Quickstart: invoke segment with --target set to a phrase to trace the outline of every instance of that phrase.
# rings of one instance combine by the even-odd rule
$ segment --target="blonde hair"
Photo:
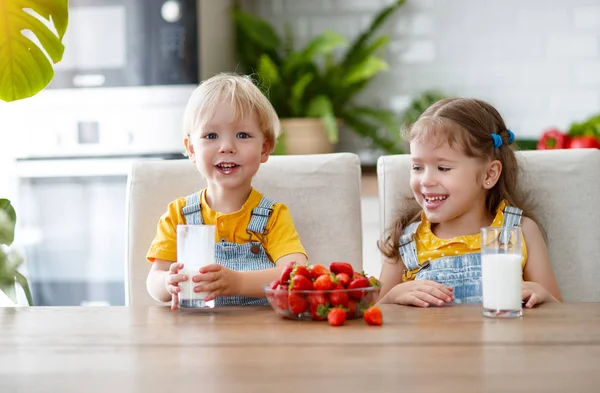
[[[406,141],[425,140],[431,141],[437,145],[448,144],[451,148],[458,146],[467,156],[484,160],[499,160],[502,165],[502,170],[496,185],[486,194],[486,209],[494,217],[498,206],[502,200],[507,200],[510,205],[515,206],[523,210],[524,214],[532,218],[532,209],[527,195],[519,191],[518,183],[519,167],[513,148],[514,144],[509,145],[509,132],[500,114],[493,106],[482,100],[463,98],[451,98],[438,101],[429,107],[412,126],[403,129],[403,135]],[[405,210],[398,213],[397,219],[386,235],[385,240],[378,242],[378,246],[384,255],[390,258],[397,258],[399,254],[399,238],[404,228],[409,224],[418,220],[420,216],[420,207],[415,203],[409,203]],[[495,148],[492,134],[498,134],[502,140],[502,144],[499,148]]]
[[[272,153],[281,129],[279,118],[272,105],[267,98],[254,83],[250,77],[231,73],[221,73],[202,82],[194,91],[189,99],[185,110],[183,123],[185,139],[189,139],[194,132],[202,129],[213,116],[217,105],[221,103],[229,103],[233,110],[233,120],[238,121],[253,112],[256,116],[258,125],[266,140],[270,142]]]

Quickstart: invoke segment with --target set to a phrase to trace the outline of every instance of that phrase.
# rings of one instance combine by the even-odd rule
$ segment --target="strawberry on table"
[[[335,277],[343,286],[344,288],[348,288],[347,287],[352,280],[350,275],[349,275],[345,273],[337,273]]]
[[[279,285],[275,294],[274,297],[278,308],[282,310],[287,310],[288,308],[288,287],[284,285]]]
[[[335,291],[330,294],[330,302],[333,307],[340,306],[346,308],[348,305],[349,300],[348,293],[345,291]]]
[[[332,262],[330,265],[330,271],[335,274],[344,273],[351,277],[353,276],[354,271],[352,265],[348,263],[344,262]]]
[[[332,308],[329,312],[327,316],[328,323],[332,326],[339,326],[343,325],[346,319],[346,312],[341,308]]]
[[[320,292],[316,292],[308,294],[307,298],[309,305],[309,311],[315,320],[322,320],[326,319],[329,307],[327,296]]]
[[[347,309],[346,313],[348,318],[354,318],[356,315],[357,317],[357,311],[358,309],[356,301],[349,299],[348,302]]]
[[[361,300],[365,295],[365,291],[360,291],[357,289],[366,288],[370,286],[369,281],[364,276],[360,276],[360,277],[355,279],[349,283],[347,289],[352,291],[349,292],[349,296],[357,300]]]
[[[381,310],[376,306],[372,306],[365,311],[363,315],[363,319],[370,325],[379,326],[383,324],[383,318]]]

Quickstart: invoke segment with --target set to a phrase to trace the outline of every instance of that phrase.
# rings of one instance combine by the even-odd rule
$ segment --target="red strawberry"
[[[352,290],[354,290],[349,292],[350,297],[351,297],[357,300],[361,300],[365,293],[364,292],[366,291],[355,291],[355,289],[357,289],[369,287],[369,282],[364,276],[360,276],[362,277],[357,278],[350,282],[350,283],[347,288],[347,289]]]
[[[343,288],[347,288],[348,284],[352,281],[351,276],[345,273],[338,273],[336,276],[336,277],[343,286]]]
[[[296,315],[303,313],[307,309],[308,303],[306,299],[303,295],[297,293],[291,292],[288,299],[289,308],[292,313]]]
[[[278,279],[274,281],[270,284],[270,289],[275,290],[281,283],[279,279]]]
[[[302,290],[312,290],[313,288],[313,284],[309,279],[305,277],[300,275],[296,275],[290,280],[289,289],[289,290],[293,291]]]
[[[310,266],[309,270],[310,270],[313,279],[314,278],[315,279],[323,275],[329,275],[330,271],[322,265],[318,264],[317,264]]]
[[[329,306],[327,298],[324,294],[319,292],[308,294],[307,298],[309,305],[309,311],[315,320],[322,320],[326,319]]]
[[[365,278],[366,278],[364,272],[354,272],[354,274],[350,276],[354,279],[357,279],[362,277]]]
[[[288,308],[288,290],[287,286],[281,285],[280,284],[275,293],[274,297],[278,307],[282,310],[287,310]]]
[[[328,275],[323,275],[318,277],[314,282],[314,289],[317,290],[331,290],[335,288],[336,282],[335,276],[331,273]]]
[[[363,315],[363,319],[370,325],[374,325],[379,326],[383,324],[383,318],[381,310],[376,306],[372,306],[365,311]]]
[[[346,291],[335,291],[330,293],[330,302],[333,307],[340,306],[346,308],[348,305],[349,300],[348,295]]]
[[[352,265],[348,263],[344,262],[332,262],[330,265],[330,271],[335,274],[344,273],[351,277],[353,276],[354,271]]]
[[[282,272],[280,278],[281,283],[284,284],[288,284],[289,282],[291,273],[296,264],[295,260],[287,263]]]
[[[293,269],[290,275],[290,279],[297,275],[303,276],[310,280],[313,278],[307,267],[303,265],[296,265]]]
[[[350,318],[354,318],[356,315],[357,317],[357,311],[358,309],[357,304],[354,300],[350,300],[348,301],[347,310],[347,317]]]
[[[346,319],[346,313],[343,309],[339,308],[334,308],[329,311],[329,312],[327,316],[328,321],[331,326],[339,326],[343,325]]]

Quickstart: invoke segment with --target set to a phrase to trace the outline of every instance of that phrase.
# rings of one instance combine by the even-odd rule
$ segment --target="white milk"
[[[485,254],[481,256],[482,272],[482,282],[483,304],[484,309],[511,311],[521,310],[522,278],[521,255],[515,254]]]
[[[178,274],[184,274],[188,276],[188,280],[179,283],[179,305],[185,307],[204,307],[203,299],[210,293],[207,292],[195,292],[194,288],[202,284],[191,281],[194,276],[200,274],[199,269],[204,266],[215,263],[215,227],[210,225],[178,225],[177,230],[177,262],[184,265]]]

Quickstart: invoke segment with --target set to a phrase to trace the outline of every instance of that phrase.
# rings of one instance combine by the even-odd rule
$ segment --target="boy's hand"
[[[179,263],[172,263],[169,268],[169,271],[166,278],[166,284],[168,293],[171,294],[171,309],[175,311],[178,307],[178,294],[180,291],[178,284],[183,281],[188,281],[188,276],[178,274],[179,270],[183,268],[183,264]]]
[[[208,296],[203,300],[208,301],[212,300],[218,296],[234,296],[239,294],[241,285],[240,272],[235,271],[217,264],[212,264],[202,267],[200,270],[200,275],[195,275],[192,279],[194,283],[202,283],[194,288],[195,292],[209,292]]]
[[[414,280],[398,284],[391,291],[395,292],[393,298],[395,303],[403,305],[411,305],[421,307],[428,307],[431,305],[441,306],[446,303],[449,303],[455,299],[455,297],[452,292],[452,288],[436,282],[427,280]]]
[[[527,308],[531,308],[546,301],[549,295],[547,291],[539,284],[535,282],[525,281],[524,280],[522,288],[522,300],[526,302],[525,307]]]

